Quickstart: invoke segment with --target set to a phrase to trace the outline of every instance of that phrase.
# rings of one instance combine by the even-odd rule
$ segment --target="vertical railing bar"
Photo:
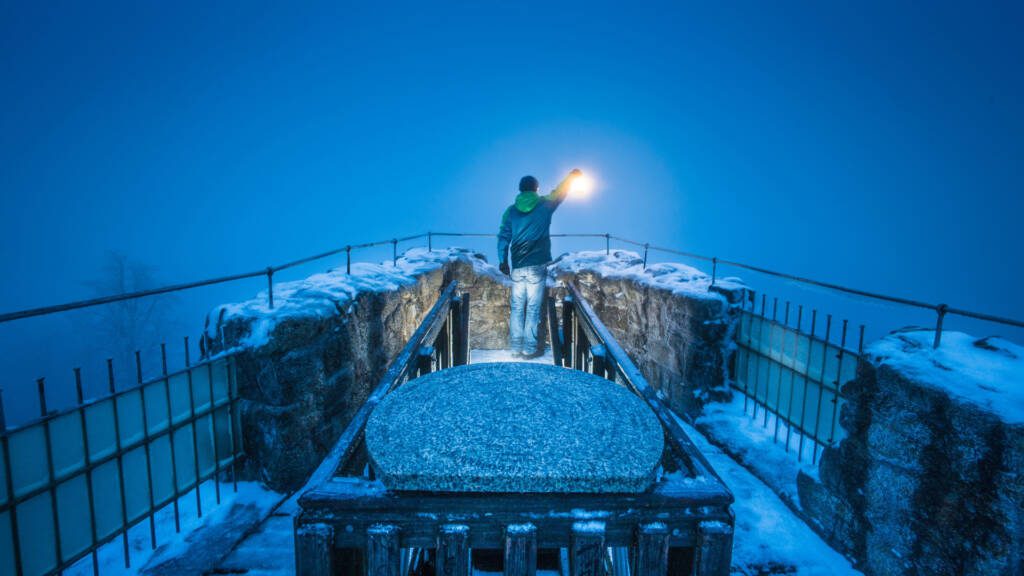
[[[645,242],[644,246],[643,259],[643,270],[646,270],[647,265],[648,261],[648,256],[649,244]]]
[[[795,421],[793,418],[792,411],[795,389],[795,380],[797,372],[796,368],[798,359],[800,337],[802,334],[802,323],[803,305],[798,305],[797,320],[796,330],[794,334],[793,363],[793,368],[790,372],[790,381],[789,385],[790,389],[789,399],[787,407],[787,418],[789,422],[786,433],[785,450],[788,454],[788,450]]]
[[[861,324],[859,327],[858,353],[858,356],[863,356],[864,350],[865,324]]]
[[[237,493],[237,485],[238,479],[237,466],[237,462],[239,451],[236,435],[236,417],[235,393],[234,389],[235,385],[234,356],[226,358],[225,367],[227,377],[228,399],[228,425],[230,433],[232,456],[231,464],[233,493]]]
[[[191,426],[195,483],[195,494],[197,514],[197,518],[202,518],[203,514],[200,486],[201,477],[198,452],[197,427],[195,407],[195,395],[192,371],[190,367],[190,356],[188,348],[188,337],[185,337],[184,342],[185,347],[186,375],[189,403],[189,425]],[[210,418],[214,419],[214,404],[212,394],[210,400]],[[177,474],[175,477],[175,486],[177,494]],[[210,362],[207,365],[209,376],[209,370]],[[173,436],[171,440],[173,444]]]
[[[606,255],[610,255],[610,237],[611,237],[610,233],[606,233],[605,235],[606,245]]]
[[[169,448],[171,460],[171,470],[173,485],[174,486],[172,503],[174,515],[175,529],[175,533],[180,533],[180,513],[178,497],[176,454],[173,426],[173,414],[171,400],[170,385],[170,381],[167,377],[168,373],[166,349],[166,343],[161,342],[160,346],[162,375],[164,376],[165,396],[167,408],[168,428],[168,434]]]
[[[817,459],[818,445],[820,441],[820,412],[822,403],[822,399],[825,392],[824,385],[826,369],[827,365],[828,349],[830,338],[832,315],[827,314],[826,329],[823,343],[822,364],[820,381],[818,394],[814,433],[812,437],[813,442],[812,449],[812,464],[817,464]]]
[[[82,409],[84,398],[81,369],[77,367],[73,368],[78,409],[80,419],[86,470],[85,474],[86,489],[88,497],[88,508],[90,524],[90,539],[91,557],[94,576],[99,576],[97,537],[97,530],[95,513],[94,498],[92,461],[90,449],[87,421],[84,409]]]
[[[835,430],[839,406],[839,395],[842,376],[842,369],[847,338],[848,319],[844,319],[842,324],[841,335],[841,341],[838,356],[836,378],[834,382],[834,392],[832,400],[833,406],[829,440],[828,441],[829,446],[832,446],[835,436]],[[824,376],[822,380],[824,383]]]
[[[817,313],[817,309],[812,309],[811,329],[808,342],[808,349],[806,367],[803,376],[803,391],[801,411],[800,436],[798,446],[798,462],[802,462],[802,452],[807,431],[806,426],[806,403],[810,376],[812,353],[816,330]]]
[[[943,329],[944,317],[947,313],[948,307],[946,304],[939,304],[935,309],[937,316],[936,326],[933,347],[937,349],[941,343]]]
[[[6,432],[6,421],[5,410],[2,395],[2,390],[0,390],[0,443],[3,449],[4,471],[4,481],[6,485],[6,493],[11,502],[9,511],[12,539],[12,544],[15,568],[15,573],[19,575],[23,573],[17,517],[17,507],[14,503],[14,487],[9,446],[9,438]]]
[[[136,349],[135,356],[137,379],[139,386],[142,410],[141,409],[143,432],[145,459],[146,463],[148,494],[149,505],[148,514],[150,529],[150,534],[151,548],[155,549],[157,545],[156,539],[155,518],[155,504],[154,500],[151,455],[151,451],[147,411],[146,396],[146,392],[145,387],[141,386],[143,382],[140,351]]]
[[[743,412],[746,416],[748,405],[748,401],[750,397],[749,386],[749,380],[751,359],[752,341],[752,329],[755,306],[753,299],[750,299],[751,310],[746,311],[748,323],[748,329],[746,333],[747,345],[745,366],[744,389],[744,405]],[[747,299],[746,294],[744,294],[744,305],[746,305]]]
[[[46,420],[43,424],[44,441],[48,478],[48,493],[49,491],[54,531],[54,548],[56,565],[60,566],[63,562],[59,516],[56,488],[56,477],[53,459],[50,422]],[[48,413],[46,399],[44,378],[37,378],[37,384],[41,416],[45,417]]]
[[[428,252],[432,252],[432,237],[433,233],[429,231],[428,231],[427,235],[428,241]]]
[[[713,267],[710,286],[715,286],[717,275],[717,261],[718,261],[717,257],[713,257],[712,260]]]
[[[268,286],[268,305],[270,309],[274,308],[273,280],[274,271],[273,267],[268,266],[266,269],[267,280]]]
[[[351,252],[352,248],[349,244],[345,249],[346,253],[346,274],[351,275]]]
[[[113,397],[116,391],[113,363],[112,358],[107,358],[107,364],[109,393],[112,397],[113,420],[117,454],[117,463],[122,523],[123,549],[126,569],[130,567],[130,549],[128,537],[127,505],[126,500],[122,444],[120,432],[118,398]]]
[[[789,332],[789,321],[791,302],[785,301],[783,328],[781,334],[779,372],[776,394],[776,398],[775,411],[776,415],[773,439],[773,443],[777,443],[779,431],[783,414],[781,406],[781,388],[783,377],[786,343],[786,337]],[[784,416],[788,419],[789,416],[788,411]]]
[[[774,336],[774,332],[777,325],[778,297],[773,297],[773,302],[772,315],[769,336],[769,341],[767,353],[768,363],[768,367],[766,376],[765,397],[763,406],[764,410],[762,427],[767,429],[770,414],[769,413],[770,388],[772,379],[771,374],[772,363],[776,361],[773,358]],[[781,374],[781,363],[780,365],[780,376]]]
[[[753,409],[752,420],[756,420],[757,416],[759,384],[760,376],[761,354],[756,354],[756,360],[755,377],[753,397]],[[760,315],[758,349],[763,346],[763,338],[764,326],[766,323],[766,315],[765,317],[767,299],[766,294],[762,294],[761,311]]]
[[[210,426],[214,459],[214,477],[215,501],[218,506],[221,502],[220,479],[220,458],[216,428],[216,410],[214,407],[214,400],[215,396],[213,382],[213,373],[212,362],[206,364],[208,379],[210,409],[209,413],[210,421]],[[190,355],[188,347],[188,338],[186,335],[185,340],[185,364],[186,368],[190,368]],[[193,398],[192,391],[192,373],[190,369],[188,372],[188,378],[190,390],[190,398]],[[196,423],[193,419],[193,436],[197,434]],[[192,403],[193,417],[194,419],[194,400]]]
[[[397,239],[392,239],[391,244],[392,242],[393,252],[393,266],[397,266]]]

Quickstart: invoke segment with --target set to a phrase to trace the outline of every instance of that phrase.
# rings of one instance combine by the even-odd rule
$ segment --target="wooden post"
[[[563,298],[562,316],[563,367],[574,368],[573,362],[575,357],[574,348],[575,347],[573,325],[574,309],[572,297]]]
[[[548,333],[551,346],[554,364],[559,366],[563,365],[563,357],[561,335],[559,330],[558,319],[555,305],[555,301],[553,297],[549,297],[545,299],[547,311],[548,329]]]
[[[334,528],[330,525],[322,523],[296,524],[294,532],[296,572],[297,576],[334,576],[333,553]]]
[[[733,527],[723,522],[713,521],[706,521],[699,524],[697,530],[698,541],[694,563],[694,576],[728,576],[730,569],[732,551]]]
[[[515,524],[507,526],[505,537],[504,564],[504,576],[535,576],[537,555],[536,540],[536,527],[532,524]]]
[[[606,354],[606,348],[602,345],[592,345],[590,348],[590,353],[593,359],[592,369],[592,373],[603,378],[607,378],[608,372],[608,364]]]
[[[632,576],[666,576],[668,568],[668,553],[669,533],[665,524],[658,522],[654,523],[644,524],[638,526],[635,559]]]
[[[399,530],[397,526],[385,524],[374,524],[367,529],[367,576],[400,576],[401,570],[401,558],[399,542]]]
[[[430,373],[433,371],[434,363],[435,349],[430,346],[421,346],[418,351],[417,364],[417,368],[418,376],[422,376]]]
[[[469,317],[470,293],[463,293],[455,298],[452,303],[453,309],[453,362],[455,366],[469,364],[470,337],[469,334]]]
[[[570,576],[600,576],[604,573],[602,565],[605,552],[605,526],[604,522],[591,521],[589,522],[577,522],[573,524],[571,540],[570,561]]]
[[[469,527],[465,525],[449,525],[441,525],[437,541],[437,559],[436,572],[437,576],[469,576],[469,549],[468,545]]]

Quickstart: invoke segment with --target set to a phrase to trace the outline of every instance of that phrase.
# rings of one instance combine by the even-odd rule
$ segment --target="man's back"
[[[512,205],[507,208],[502,217],[498,238],[499,261],[503,264],[508,263],[507,254],[510,253],[511,269],[548,264],[552,260],[550,234],[550,227],[552,215],[567,195],[573,175],[569,175],[550,195],[542,196],[531,190],[521,191]]]

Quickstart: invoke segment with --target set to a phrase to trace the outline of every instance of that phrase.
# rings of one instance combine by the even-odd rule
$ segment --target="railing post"
[[[428,239],[428,251],[432,253],[432,232],[427,231],[429,232],[427,233]]]
[[[562,347],[561,334],[559,329],[557,313],[555,305],[555,299],[550,296],[544,299],[547,310],[548,333],[551,346],[553,359],[553,363],[559,366],[563,366],[563,352]]]
[[[936,327],[933,348],[937,348],[940,347],[943,328],[943,322],[949,306],[945,304],[941,304],[936,307],[937,317]]]
[[[346,274],[351,274],[351,252],[352,248],[351,245],[347,245],[345,251],[346,249]]]
[[[644,246],[643,259],[643,268],[645,271],[647,266],[648,260],[648,256],[649,244],[645,242]]]
[[[605,347],[600,344],[590,345],[590,353],[593,360],[592,369],[592,373],[603,378],[608,378],[609,372],[609,364]]]
[[[573,329],[575,312],[573,298],[568,295],[563,299],[562,316],[562,340],[563,344],[562,353],[562,366],[574,369],[575,347],[574,333]]]
[[[603,573],[602,567],[605,548],[605,523],[597,521],[573,523],[570,547],[570,576],[598,576]]]
[[[295,567],[297,576],[331,576],[335,573],[332,554],[334,535],[334,530],[331,525],[324,523],[313,523],[309,524],[297,524],[295,528]]]
[[[392,239],[391,244],[392,242],[393,252],[393,266],[397,266],[397,239]]]
[[[536,544],[536,527],[532,524],[515,524],[506,526],[504,554],[504,576],[535,576],[536,572],[537,551]]]
[[[471,297],[468,292],[463,292],[458,300],[457,314],[455,320],[455,334],[456,336],[454,365],[464,365],[469,363],[470,347],[470,305]]]
[[[0,390],[0,444],[2,448],[4,468],[4,476],[7,498],[14,499],[14,487],[8,439],[6,433],[6,419],[2,396],[2,390]],[[18,529],[17,506],[10,506],[9,515],[15,573],[20,575],[23,571],[22,567],[20,539]]]
[[[730,568],[732,552],[733,528],[724,522],[714,521],[699,522],[697,530],[697,543],[693,574],[697,576],[729,576]]]
[[[606,255],[610,255],[610,233],[606,233],[605,235],[606,243]]]
[[[367,569],[366,576],[400,576],[401,572],[399,537],[399,527],[392,525],[376,524],[367,528],[367,546],[366,551]]]
[[[666,525],[659,522],[643,524],[638,527],[634,564],[632,568],[632,576],[663,576],[667,575],[668,565],[669,533]]]
[[[55,473],[50,422],[42,423],[44,437],[45,459],[47,470],[47,491],[50,497],[53,527],[53,538],[55,557],[58,565],[63,561],[60,524],[60,517],[58,509],[57,490],[57,477]],[[41,416],[45,417],[48,412],[45,395],[45,379],[40,377],[37,381]],[[13,499],[15,494],[8,494],[9,498]]]
[[[417,370],[418,376],[422,376],[432,372],[434,364],[435,348],[430,346],[421,346],[418,351],[417,364]]]
[[[274,308],[273,281],[273,276],[274,272],[273,267],[268,266],[266,270],[268,286],[268,304],[270,309]]]
[[[440,527],[437,542],[437,554],[436,575],[441,576],[469,576],[469,549],[468,545],[469,527],[465,525],[457,525],[447,524]]]

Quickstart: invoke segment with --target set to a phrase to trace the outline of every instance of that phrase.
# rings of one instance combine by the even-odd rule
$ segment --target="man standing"
[[[510,348],[515,358],[536,358],[544,353],[537,341],[537,332],[545,289],[547,266],[551,261],[550,223],[554,212],[567,195],[573,179],[581,174],[581,170],[575,169],[556,188],[549,196],[538,196],[539,182],[532,176],[524,176],[519,183],[519,193],[513,205],[509,206],[502,216],[498,239],[499,269],[512,279],[510,330]]]

